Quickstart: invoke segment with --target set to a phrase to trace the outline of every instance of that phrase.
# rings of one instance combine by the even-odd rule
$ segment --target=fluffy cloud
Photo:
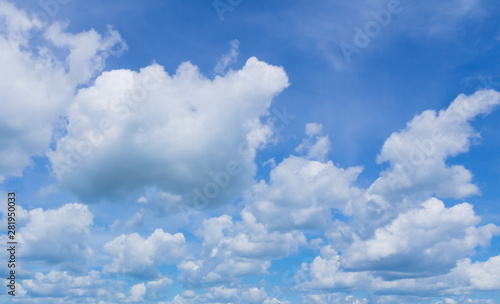
[[[497,274],[500,263],[500,257],[493,257],[484,262],[473,262],[468,258],[462,257],[474,255],[474,249],[479,246],[486,247],[494,235],[500,234],[500,228],[492,224],[479,227],[480,218],[475,215],[470,204],[464,203],[448,208],[439,200],[434,198],[423,203],[421,207],[401,214],[391,223],[376,230],[373,237],[364,240],[354,237],[351,245],[340,253],[334,249],[335,244],[325,246],[311,264],[303,263],[295,278],[300,284],[301,290],[315,293],[321,290],[345,291],[370,291],[375,294],[395,294],[420,297],[425,296],[458,295],[475,291],[496,290],[500,288],[500,278]],[[380,302],[394,303],[398,301],[380,298]],[[309,301],[316,297],[320,300],[324,295],[315,295]]]
[[[353,211],[351,203],[363,196],[362,190],[352,185],[362,171],[362,167],[352,167],[345,169],[335,166],[332,161],[322,162],[292,155],[282,161],[270,173],[269,182],[261,181],[255,185],[246,199],[246,210],[255,215],[258,220],[273,229],[301,229],[324,228],[329,225],[332,215],[329,209],[339,209],[350,215]],[[322,142],[323,136],[316,139],[315,143],[311,142],[310,148],[305,150],[309,151]]]
[[[242,220],[234,224],[231,217],[226,215],[216,218],[205,220],[197,233],[203,240],[203,249],[200,259],[187,259],[179,264],[178,268],[181,273],[179,279],[185,286],[190,287],[203,285],[212,286],[219,283],[226,283],[234,281],[246,276],[254,276],[266,274],[272,260],[280,259],[298,251],[299,247],[308,244],[305,236],[299,231],[284,232],[268,231],[265,224],[257,223],[253,215],[244,210],[241,212]]]
[[[75,271],[80,270],[80,266],[85,264],[92,251],[89,245],[89,241],[93,219],[93,214],[89,211],[87,206],[80,204],[75,203],[64,205],[58,209],[45,211],[40,208],[30,210],[24,226],[19,229],[17,239],[19,246],[19,257],[25,260],[29,260],[40,261],[49,264],[60,264],[63,269]]]
[[[208,303],[231,303],[254,304],[260,303],[269,304],[291,304],[287,301],[280,301],[275,298],[269,297],[266,291],[262,288],[250,287],[251,288],[245,287],[230,288],[223,286],[217,286],[208,289],[204,294],[198,295],[191,291],[185,292],[181,295],[176,295],[172,301],[166,302],[162,302],[159,304],[185,304]]]
[[[33,279],[22,280],[22,284],[27,292],[26,296],[34,298],[57,297],[59,298],[75,296],[80,297],[99,297],[105,290],[105,280],[101,279],[100,273],[92,270],[85,276],[72,276],[66,272],[54,271],[54,270],[45,275],[39,272],[35,274]]]
[[[382,294],[395,294],[419,296],[423,297],[428,296],[446,296],[455,298],[458,300],[449,299],[447,303],[494,303],[494,301],[485,299],[470,299],[464,296],[473,292],[482,291],[493,291],[499,289],[500,277],[498,274],[498,268],[500,264],[500,257],[496,256],[491,258],[484,262],[477,261],[473,262],[468,258],[457,261],[456,266],[449,272],[442,275],[425,277],[413,279],[405,279],[385,281],[379,278],[373,280],[371,286],[372,290],[376,290]]]
[[[163,264],[171,264],[186,256],[187,249],[184,236],[181,232],[174,235],[165,232],[161,229],[157,229],[146,239],[135,233],[120,236],[111,241],[107,242],[104,246],[105,251],[113,257],[112,263],[104,267],[103,271],[106,273],[116,273],[129,276],[152,278],[157,277],[160,273],[156,270],[156,266]]]
[[[321,161],[325,162],[326,155],[330,149],[330,142],[328,136],[318,136],[321,132],[322,128],[321,124],[314,123],[310,123],[306,125],[306,134],[309,138],[305,140],[296,148],[296,152],[303,153],[309,159]]]
[[[351,295],[345,295],[339,294],[333,293],[335,294],[327,294],[307,295],[303,296],[303,304],[366,304],[370,302],[367,299],[363,298],[357,298]]]
[[[105,58],[115,50],[123,49],[124,45],[118,33],[110,29],[104,37],[93,30],[76,34],[66,33],[60,23],[44,28],[40,21],[23,11],[16,8],[12,3],[2,0],[0,4],[0,20],[2,20],[2,29],[0,33],[0,46],[2,53],[0,64],[5,72],[0,74],[0,98],[2,102],[2,110],[0,114],[0,132],[3,143],[0,149],[0,182],[7,176],[20,176],[24,168],[31,164],[30,157],[43,155],[51,142],[54,126],[69,104],[78,85],[85,84],[103,68]],[[63,57],[54,54],[68,54]]]
[[[455,266],[457,260],[467,255],[472,254],[477,246],[487,247],[493,235],[500,235],[500,227],[490,224],[483,226],[478,226],[481,217],[476,216],[470,204],[465,203],[446,208],[441,200],[431,199],[422,204],[422,208],[414,209],[400,215],[391,223],[376,230],[372,238],[365,240],[356,239],[352,245],[343,254],[343,266],[348,269],[355,270],[373,270],[385,277],[426,276],[445,273]]]
[[[462,281],[462,288],[468,291],[500,290],[500,256],[495,256],[484,262],[474,262],[473,264],[469,258],[459,261],[456,268],[451,272],[450,276],[454,277],[456,281]]]
[[[242,186],[250,184],[256,168],[253,160],[257,149],[269,141],[272,134],[271,125],[260,122],[267,117],[272,98],[288,86],[288,79],[283,68],[269,65],[251,57],[241,70],[229,72],[212,80],[203,77],[195,66],[188,62],[181,64],[174,75],[169,75],[157,63],[137,71],[118,70],[102,73],[92,86],[79,91],[68,114],[67,134],[58,140],[56,149],[48,154],[55,175],[63,186],[86,199],[134,193],[138,195],[153,188],[159,193],[167,193],[172,197],[181,197],[184,203],[206,206],[216,202],[233,199],[239,193]]]
[[[472,183],[472,173],[460,165],[446,165],[446,159],[468,151],[472,140],[478,138],[479,134],[473,129],[469,122],[479,115],[490,113],[500,102],[500,93],[490,90],[481,90],[470,96],[459,95],[446,110],[442,110],[437,113],[431,109],[415,116],[407,125],[407,129],[392,134],[385,142],[380,153],[377,158],[377,163],[389,162],[391,167],[382,172],[380,178],[373,183],[369,190],[369,194],[380,195],[393,202],[400,200],[405,197],[416,197],[425,199],[432,195],[444,198],[461,198],[479,193],[478,187]]]
[[[299,286],[305,290],[319,290],[324,289],[341,291],[356,288],[364,289],[371,285],[373,278],[368,272],[355,272],[343,271],[340,261],[341,257],[337,251],[331,246],[326,246],[321,249],[319,257],[318,255],[311,264],[303,263],[295,278],[298,282],[303,278],[309,278]]]

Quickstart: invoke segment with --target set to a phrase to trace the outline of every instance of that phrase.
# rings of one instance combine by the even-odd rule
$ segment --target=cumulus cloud
[[[222,285],[210,288],[203,294],[197,295],[193,292],[185,292],[181,295],[176,295],[172,301],[159,303],[162,304],[185,304],[208,303],[231,303],[254,304],[260,303],[269,304],[290,304],[290,301],[279,301],[278,299],[270,297],[264,289],[265,288],[247,287],[226,287]]]
[[[221,283],[225,283],[238,280],[245,276],[254,276],[266,274],[272,260],[280,259],[298,251],[299,247],[308,244],[305,236],[299,231],[282,232],[268,230],[264,224],[257,223],[255,217],[244,209],[241,213],[242,220],[234,223],[231,217],[226,215],[216,218],[206,219],[196,234],[203,239],[203,250],[199,259],[186,259],[177,266],[180,272],[179,280],[187,287],[210,286]]]
[[[272,98],[288,86],[288,79],[282,67],[272,66],[251,57],[241,70],[231,72],[211,80],[202,76],[197,67],[188,62],[181,64],[173,76],[168,75],[160,65],[154,64],[135,72],[128,70],[116,70],[104,73],[96,79],[93,85],[78,92],[74,102],[68,113],[67,134],[58,140],[56,149],[48,154],[53,173],[62,185],[86,200],[128,194],[142,195],[148,189],[155,189],[159,193],[168,193],[173,198],[180,196],[184,203],[207,206],[217,202],[233,199],[240,191],[241,187],[249,185],[256,170],[254,159],[256,151],[268,142],[272,133],[271,126],[260,122],[268,116]]]
[[[334,247],[335,243],[324,246],[312,263],[303,263],[295,278],[300,284],[301,290],[315,293],[320,290],[346,291],[370,291],[375,294],[391,295],[422,296],[454,295],[468,293],[473,291],[498,290],[500,281],[497,272],[500,259],[495,256],[484,262],[473,262],[464,256],[472,256],[476,247],[480,246],[484,247],[488,246],[493,236],[500,234],[500,228],[492,224],[479,226],[480,218],[474,214],[471,204],[463,203],[447,209],[440,200],[434,198],[423,203],[421,207],[401,214],[391,223],[376,230],[373,237],[363,241],[354,235],[351,245],[340,253]],[[380,298],[380,302],[388,301],[390,303],[398,300]],[[324,296],[317,295],[319,300]]]
[[[26,224],[18,229],[17,240],[20,249],[18,254],[21,259],[28,261],[39,261],[49,265],[60,265],[64,270],[71,271],[81,271],[81,265],[85,265],[92,252],[89,243],[93,221],[93,214],[89,211],[87,206],[76,203],[64,205],[58,209],[50,210],[44,210],[40,208],[34,209],[27,212]]]
[[[272,229],[310,229],[327,227],[331,220],[332,215],[330,209],[342,210],[347,213],[352,213],[351,201],[363,196],[362,190],[353,185],[361,172],[363,167],[352,167],[345,169],[337,167],[331,161],[321,162],[291,155],[270,171],[269,182],[261,181],[255,185],[246,199],[246,205],[245,209],[255,215],[258,220]]]
[[[475,216],[472,205],[465,203],[459,204],[447,209],[443,202],[437,199],[430,199],[422,204],[422,208],[411,210],[398,216],[392,223],[376,230],[373,237],[367,240],[356,239],[351,246],[344,253],[343,266],[352,270],[373,270],[384,277],[427,276],[445,273],[455,266],[457,260],[467,255],[472,255],[477,246],[487,247],[491,239],[494,235],[500,234],[500,227],[490,224],[483,226],[478,226],[481,217]]]
[[[306,304],[366,304],[370,302],[365,298],[357,298],[351,295],[347,295],[338,293],[331,294],[325,294],[303,295],[303,303]]]
[[[41,273],[39,272],[34,275],[32,279],[28,279],[22,280],[22,284],[27,293],[26,296],[33,298],[44,298],[51,297],[60,298],[76,296],[77,297],[98,297],[105,291],[105,287],[107,284],[104,279],[102,279],[99,272],[92,270],[86,275],[82,276],[74,276],[65,272],[57,271],[53,270],[46,274]]]
[[[357,288],[362,289],[369,288],[372,282],[373,278],[371,274],[367,272],[351,272],[343,270],[340,261],[341,257],[337,251],[331,246],[326,246],[321,249],[319,256],[315,258],[313,262],[309,264],[305,263],[302,264],[302,268],[297,273],[296,278],[299,282],[301,278],[309,278],[305,282],[301,283],[300,288],[307,290],[320,290],[324,289],[342,291]]]
[[[162,265],[175,263],[186,256],[187,250],[184,236],[181,232],[174,235],[166,233],[161,229],[157,229],[146,239],[135,233],[120,236],[106,243],[104,246],[105,251],[112,257],[112,263],[103,268],[104,273],[116,273],[128,276],[142,278],[154,278],[160,276],[156,267]]]
[[[31,163],[31,156],[42,156],[51,142],[54,126],[69,104],[78,85],[86,84],[90,79],[103,69],[105,59],[116,49],[117,53],[125,46],[118,32],[111,29],[104,36],[93,30],[85,31],[77,34],[67,33],[62,25],[57,23],[46,28],[42,26],[41,22],[24,11],[17,8],[12,3],[2,0],[0,4],[0,15],[3,30],[0,31],[0,46],[2,53],[0,65],[5,72],[0,74],[0,98],[2,102],[2,110],[0,114],[0,133],[3,143],[0,149],[0,181],[9,176],[21,176],[22,170]]]
[[[405,197],[417,196],[427,198],[432,195],[444,198],[461,198],[480,193],[479,189],[472,181],[472,173],[461,165],[446,165],[446,159],[468,151],[472,141],[480,136],[472,127],[469,122],[477,116],[490,113],[500,102],[500,93],[490,90],[481,90],[469,96],[459,95],[446,110],[442,110],[437,113],[431,109],[415,116],[407,125],[407,129],[392,134],[385,142],[380,153],[377,158],[378,163],[389,162],[390,168],[382,172],[380,178],[374,182],[368,191],[370,194],[381,195],[390,200],[395,201],[400,200]]]
[[[476,261],[478,262],[473,262],[468,258],[459,261],[455,269],[449,275],[454,277],[456,281],[462,281],[462,286],[454,289],[463,289],[460,291],[485,291],[500,290],[500,256],[490,257],[486,262]]]

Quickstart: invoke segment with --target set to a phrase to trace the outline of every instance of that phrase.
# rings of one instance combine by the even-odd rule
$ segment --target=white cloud
[[[107,284],[101,277],[99,272],[92,270],[86,276],[73,276],[65,272],[55,271],[53,270],[45,275],[39,272],[35,274],[32,279],[22,280],[22,284],[27,292],[27,296],[34,298],[43,297],[65,297],[69,296],[84,297],[95,297],[100,295],[105,291],[105,287]]]
[[[133,303],[138,302],[142,302],[144,301],[144,297],[146,293],[146,287],[144,283],[139,283],[141,284],[137,284],[131,287],[130,292],[130,297],[125,301],[127,302],[131,302]]]
[[[310,123],[306,124],[306,132],[305,132],[307,136],[312,137],[316,135],[319,135],[322,131],[323,127],[321,124],[317,123]]]
[[[425,199],[433,195],[443,198],[461,198],[480,193],[478,187],[472,183],[472,173],[460,165],[446,165],[446,159],[468,151],[472,140],[478,138],[479,134],[472,128],[469,122],[481,114],[487,114],[500,103],[500,94],[491,90],[483,90],[469,96],[459,95],[446,110],[442,110],[437,113],[431,109],[415,116],[407,125],[407,129],[392,134],[386,141],[376,161],[380,163],[388,161],[390,164],[390,168],[382,172],[380,178],[373,183],[368,192],[370,194],[381,195],[392,201],[397,201],[404,197],[415,196]]]
[[[324,162],[327,154],[330,150],[330,141],[328,136],[319,136],[322,130],[322,125],[315,123],[310,123],[306,125],[306,129],[305,133],[309,138],[305,139],[296,149],[296,153],[297,152],[305,154],[307,159],[322,161]]]
[[[272,98],[288,86],[288,78],[282,68],[269,65],[251,57],[242,69],[211,80],[204,78],[196,67],[189,63],[182,63],[174,76],[167,75],[161,66],[154,64],[137,72],[126,70],[116,70],[103,73],[91,87],[79,91],[68,115],[68,133],[57,142],[57,148],[48,155],[55,175],[64,187],[87,199],[135,193],[139,197],[149,188],[175,196],[180,195],[184,203],[192,204],[207,201],[211,204],[234,199],[242,187],[250,184],[256,169],[254,159],[257,148],[269,141],[270,127],[261,124],[258,119],[267,117]],[[202,198],[197,197],[195,189],[200,191]],[[229,177],[221,181],[220,174]]]
[[[333,293],[331,294],[319,294],[307,295],[303,296],[303,304],[366,304],[370,302],[367,299],[363,298],[357,298],[351,295],[347,295],[338,293]]]
[[[199,259],[188,259],[177,265],[180,272],[179,281],[187,287],[209,286],[220,283],[229,283],[240,279],[245,276],[254,276],[266,274],[272,260],[280,259],[298,251],[299,247],[308,244],[305,237],[300,231],[280,232],[276,231],[272,232],[267,230],[266,225],[257,222],[252,214],[244,210],[241,212],[242,220],[234,223],[231,217],[226,215],[216,218],[205,220],[196,234],[203,238],[203,250]]]
[[[156,300],[160,298],[163,298],[167,292],[168,291],[166,287],[173,284],[173,280],[169,278],[162,278],[155,281],[149,281],[146,285],[146,298],[149,299]]]
[[[366,272],[353,272],[343,271],[340,260],[342,258],[332,246],[326,246],[321,249],[319,257],[318,255],[311,264],[303,263],[301,268],[295,277],[298,282],[303,278],[310,278],[301,284],[300,287],[305,290],[319,290],[323,289],[332,290],[348,290],[354,288],[363,289],[369,287],[372,281],[372,277],[370,273]]]
[[[254,304],[260,303],[269,304],[291,304],[287,301],[280,301],[275,298],[270,297],[264,289],[265,288],[248,287],[244,286],[228,287],[222,285],[208,288],[204,294],[197,295],[193,292],[186,293],[185,291],[182,295],[176,295],[172,301],[166,302],[162,302],[159,304],[186,304],[209,303],[231,303]]]
[[[214,72],[217,74],[223,74],[228,66],[235,62],[236,62],[237,58],[239,54],[238,50],[239,46],[239,41],[235,39],[230,42],[230,49],[229,53],[223,55],[218,61],[215,67],[214,68]]]
[[[450,276],[454,277],[457,281],[461,279],[465,280],[462,289],[469,291],[473,291],[500,290],[500,256],[490,257],[486,262],[474,262],[473,264],[469,258],[464,259],[458,262],[457,267],[451,272]]]
[[[16,8],[13,4],[2,0],[0,4],[0,19],[5,30],[0,31],[0,47],[2,51],[0,65],[5,72],[0,74],[0,98],[2,102],[2,110],[0,114],[0,133],[3,143],[0,149],[0,181],[9,176],[21,176],[22,170],[31,163],[31,156],[41,156],[49,147],[53,133],[53,127],[68,106],[78,85],[85,84],[103,68],[105,59],[116,45],[124,45],[118,33],[110,29],[104,37],[93,30],[75,34],[65,33],[61,25],[57,23],[43,30],[41,23],[25,12]],[[44,37],[41,41],[30,37]],[[55,53],[68,55],[61,57]]]
[[[373,237],[366,240],[356,239],[350,247],[343,252],[343,266],[348,269],[361,270],[372,270],[385,277],[425,276],[445,273],[455,266],[457,260],[463,257],[474,253],[474,249],[478,246],[487,247],[493,235],[500,235],[500,227],[490,224],[483,226],[478,226],[481,217],[476,216],[470,204],[465,203],[446,208],[441,200],[431,199],[422,204],[422,208],[414,209],[400,215],[391,223],[376,230]]]
[[[145,277],[152,278],[157,277],[159,273],[155,266],[166,264],[171,264],[185,257],[187,252],[184,235],[180,233],[173,235],[166,233],[161,229],[157,229],[146,239],[135,233],[120,236],[111,241],[107,242],[104,246],[105,251],[113,258],[111,265],[107,265],[102,269],[106,273],[115,273],[135,277]]]
[[[89,243],[93,221],[93,216],[86,205],[74,203],[64,205],[58,209],[45,211],[40,208],[30,210],[26,224],[18,230],[17,240],[19,244],[19,257],[25,260],[41,261],[50,265],[60,264],[63,269],[74,271],[81,271],[80,267],[84,265],[92,252]]]
[[[331,215],[330,209],[338,209],[348,213],[352,213],[351,200],[362,197],[362,191],[353,185],[361,171],[362,167],[352,167],[345,169],[335,166],[331,161],[321,162],[290,155],[270,171],[269,182],[261,181],[254,186],[250,194],[246,199],[246,210],[254,214],[258,221],[267,225],[272,229],[301,229],[324,228],[330,223]]]

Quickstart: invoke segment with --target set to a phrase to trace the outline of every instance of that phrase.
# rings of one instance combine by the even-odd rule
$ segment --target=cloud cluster
[[[489,113],[500,104],[500,93],[490,90],[481,90],[470,96],[460,95],[454,100],[446,110],[442,110],[437,113],[431,109],[415,116],[407,125],[406,129],[392,134],[385,142],[380,153],[377,158],[377,163],[389,162],[391,167],[382,172],[380,178],[374,182],[370,188],[368,193],[384,196],[387,200],[396,201],[406,197],[415,197],[420,198],[435,195],[444,198],[461,198],[480,193],[478,187],[472,183],[472,173],[461,165],[446,165],[446,159],[468,151],[472,141],[478,138],[479,134],[475,132],[470,123],[476,116]]]
[[[26,224],[18,230],[17,240],[20,248],[19,257],[24,260],[39,261],[48,264],[55,265],[59,264],[64,269],[70,271],[80,271],[85,264],[92,253],[89,243],[93,221],[93,214],[89,211],[87,206],[76,203],[64,205],[58,209],[45,211],[40,208],[29,210]]]
[[[190,290],[186,291],[182,294],[175,296],[172,301],[162,302],[159,304],[184,304],[207,303],[231,303],[254,304],[260,303],[267,304],[290,304],[290,301],[281,301],[275,298],[268,296],[267,292],[262,288],[250,287],[252,288],[245,287],[233,288],[235,287],[229,288],[221,286],[208,289],[203,295],[198,295],[191,291]]]
[[[230,201],[251,183],[256,169],[254,162],[255,151],[268,142],[272,134],[271,128],[265,120],[273,97],[288,86],[288,78],[281,67],[272,66],[251,57],[240,70],[229,72],[212,80],[204,77],[195,66],[188,62],[181,64],[174,75],[168,75],[160,65],[154,64],[136,72],[128,70],[115,70],[103,73],[92,86],[79,90],[68,113],[67,134],[58,139],[56,149],[48,154],[54,174],[63,186],[87,201],[97,198],[144,194],[149,189],[175,197],[180,197],[183,203],[198,204],[202,201],[210,201],[206,206],[222,201]]]
[[[265,224],[256,222],[256,218],[250,213],[244,210],[241,213],[242,220],[234,222],[230,216],[226,215],[205,220],[196,234],[203,239],[202,251],[199,259],[186,259],[177,266],[180,272],[179,281],[187,287],[213,286],[217,284],[240,280],[246,276],[255,276],[267,274],[272,260],[280,259],[298,251],[299,247],[307,244],[305,236],[299,231],[281,232],[268,230]]]
[[[411,210],[401,214],[391,223],[376,230],[373,237],[366,240],[356,239],[348,249],[344,251],[344,268],[352,270],[374,270],[380,275],[391,279],[408,276],[425,276],[436,275],[447,272],[456,265],[456,261],[464,256],[473,254],[477,246],[487,247],[493,235],[500,235],[500,227],[490,224],[483,226],[478,226],[480,218],[475,215],[471,205],[466,203],[459,204],[447,209],[441,201],[434,198],[423,203],[421,208]]]
[[[103,271],[106,273],[117,273],[134,277],[151,278],[159,277],[159,273],[156,267],[163,264],[172,264],[186,256],[187,250],[185,239],[182,233],[173,234],[166,233],[161,229],[156,229],[149,237],[145,239],[136,233],[126,235],[122,235],[108,242],[104,245],[104,249],[113,259],[112,263],[104,267]]]
[[[0,149],[0,181],[9,176],[21,176],[23,168],[31,164],[31,156],[43,156],[52,140],[54,127],[71,102],[74,92],[79,85],[84,85],[103,69],[105,60],[111,53],[120,52],[125,46],[119,34],[110,28],[104,36],[93,30],[72,34],[64,31],[64,26],[57,23],[45,28],[38,19],[15,7],[12,3],[2,0],[0,4],[0,16],[3,28],[0,32],[0,46],[2,53],[0,64],[5,72],[0,74],[0,98],[2,102],[2,110],[0,114],[0,133],[3,143]]]

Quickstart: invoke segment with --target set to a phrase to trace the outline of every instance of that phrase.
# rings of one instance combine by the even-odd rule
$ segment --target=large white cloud
[[[446,208],[443,202],[437,199],[431,199],[422,204],[422,208],[414,209],[400,215],[391,223],[376,230],[373,237],[366,240],[356,239],[350,247],[343,252],[343,267],[353,270],[374,270],[381,275],[390,277],[423,276],[435,275],[447,272],[456,265],[456,261],[467,255],[472,255],[477,246],[486,247],[494,235],[500,234],[500,227],[490,224],[483,226],[478,226],[481,217],[475,216],[472,205],[465,203],[456,205],[450,208]]]
[[[377,163],[389,162],[391,167],[382,172],[380,178],[373,183],[368,192],[373,195],[379,195],[392,202],[400,201],[406,197],[416,197],[425,199],[432,195],[443,198],[461,198],[480,193],[479,189],[472,181],[472,173],[460,165],[449,165],[445,163],[448,158],[468,151],[472,140],[480,136],[470,125],[470,121],[480,114],[489,114],[500,102],[500,93],[490,90],[481,90],[469,96],[459,95],[446,110],[442,110],[437,113],[431,109],[415,116],[407,125],[406,129],[392,134],[385,142],[380,153],[377,158]]]
[[[268,111],[273,97],[288,86],[288,79],[282,67],[272,66],[251,57],[242,69],[229,72],[212,80],[205,78],[194,65],[188,62],[181,64],[174,75],[168,75],[159,64],[153,64],[136,72],[128,70],[116,70],[103,73],[91,87],[80,90],[68,114],[67,134],[58,140],[56,149],[48,154],[55,175],[64,187],[87,199],[125,194],[139,194],[151,189],[176,197],[181,196],[182,202],[204,207],[218,201],[234,198],[241,186],[250,184],[256,168],[253,160],[257,149],[268,141],[272,135],[271,125],[263,121],[270,115]]]
[[[373,237],[363,240],[355,236],[351,245],[341,252],[335,250],[336,243],[323,247],[312,263],[303,263],[295,278],[300,285],[300,289],[314,294],[323,290],[344,291],[369,291],[374,294],[401,295],[419,297],[445,295],[459,295],[474,291],[499,290],[500,277],[496,274],[500,259],[495,256],[484,262],[474,262],[464,256],[473,256],[475,247],[487,247],[494,235],[500,234],[500,228],[492,224],[479,226],[480,218],[474,214],[471,204],[463,203],[447,209],[440,200],[434,198],[423,203],[421,208],[413,209],[399,215],[393,222],[376,230]],[[390,303],[397,301],[388,296],[386,300]]]
[[[42,156],[49,147],[53,133],[54,126],[69,104],[78,85],[85,84],[103,68],[105,59],[116,45],[120,45],[116,51],[120,50],[124,45],[118,32],[110,29],[105,37],[92,30],[76,34],[66,33],[61,25],[56,23],[46,28],[40,21],[6,1],[2,0],[0,4],[0,18],[2,25],[0,32],[0,47],[2,51],[0,62],[2,69],[0,76],[0,96],[2,107],[0,114],[0,134],[3,143],[0,149],[0,182],[7,176],[20,176],[24,168],[31,164],[30,156]]]
[[[22,207],[18,206],[22,221],[18,222],[16,240],[18,243],[19,249],[17,254],[20,259],[27,261],[38,261],[48,265],[60,265],[64,270],[80,272],[92,253],[92,250],[89,244],[93,222],[93,214],[89,211],[87,206],[76,203],[64,205],[58,209],[44,210],[40,208],[34,209],[27,212],[23,211]]]

